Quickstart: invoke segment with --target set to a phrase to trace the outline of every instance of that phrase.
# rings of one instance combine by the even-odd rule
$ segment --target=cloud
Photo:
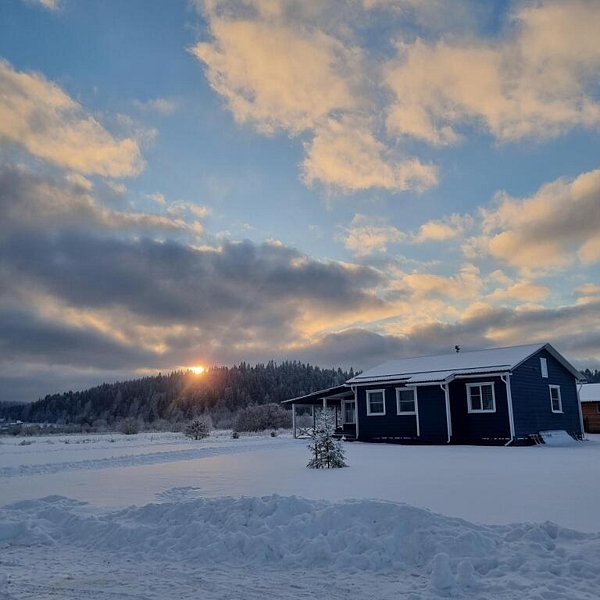
[[[455,344],[459,344],[465,351],[510,344],[550,342],[569,359],[580,365],[588,364],[600,354],[600,335],[594,326],[600,316],[600,300],[589,304],[555,308],[535,308],[518,310],[480,305],[454,322],[425,322],[405,329],[401,334],[393,335],[357,328],[345,330],[324,336],[295,354],[299,359],[314,361],[324,365],[344,366],[365,369],[389,360],[405,357],[452,352]]]
[[[375,218],[359,214],[355,214],[349,227],[344,229],[341,237],[346,248],[356,255],[364,257],[372,254],[376,252],[385,252],[390,244],[401,242],[406,237],[404,233],[395,227],[386,224],[385,220]]]
[[[229,108],[240,123],[250,122],[263,132],[272,132],[280,128],[295,134],[310,128],[337,110],[346,110],[356,107],[357,101],[345,76],[353,67],[357,56],[336,39],[319,30],[294,28],[280,22],[267,22],[263,20],[227,19],[211,14],[210,29],[214,41],[199,43],[190,50],[205,66],[208,79],[215,90],[227,101]]]
[[[74,100],[57,85],[49,81],[39,74],[16,71],[9,63],[0,60],[0,140],[24,147],[31,154],[57,165],[85,175],[98,175],[115,178],[127,177],[137,175],[144,166],[138,142],[133,138],[116,138],[110,133],[92,116],[86,113],[80,104]]]
[[[190,51],[204,65],[207,78],[214,89],[226,102],[228,108],[239,123],[249,124],[267,135],[281,130],[293,136],[305,134],[305,158],[302,164],[302,180],[309,185],[320,183],[330,190],[347,194],[374,188],[396,191],[415,190],[421,192],[437,185],[437,168],[411,156],[393,140],[386,139],[385,132],[377,131],[376,118],[378,111],[375,87],[369,80],[376,79],[376,67],[367,65],[366,50],[352,41],[348,27],[338,25],[346,18],[349,8],[328,14],[327,6],[316,2],[289,3],[257,1],[223,2],[205,2],[202,9],[209,24],[211,40],[197,43]]]
[[[468,215],[462,215],[454,214],[441,220],[432,220],[427,222],[420,226],[419,230],[413,237],[413,242],[417,243],[434,242],[440,242],[455,239],[464,234],[465,230],[473,225],[473,219]]]
[[[346,118],[341,121],[330,119],[327,124],[316,129],[313,139],[305,144],[306,156],[303,165],[303,180],[309,185],[318,181],[329,187],[346,193],[374,188],[380,188],[392,191],[400,191],[413,190],[422,192],[436,185],[438,181],[436,167],[430,164],[425,164],[415,158],[395,158],[391,149],[378,140],[365,120]]]
[[[437,297],[442,299],[467,300],[481,296],[484,284],[479,268],[472,264],[464,264],[456,275],[444,276],[427,273],[411,273],[404,276],[403,281],[411,290],[417,299],[423,300]]]
[[[533,302],[538,302],[546,298],[550,293],[550,288],[530,282],[525,281],[521,281],[504,288],[498,288],[485,298],[490,301],[495,300],[515,300]]]
[[[139,110],[156,112],[163,115],[172,115],[177,109],[177,103],[173,100],[165,98],[155,98],[146,101],[134,100],[133,105]]]
[[[62,4],[62,0],[25,0],[26,4],[36,5],[40,6],[46,9],[53,11],[58,10]]]
[[[461,125],[484,128],[500,141],[514,141],[527,137],[544,138],[556,136],[574,127],[597,127],[600,122],[600,104],[595,96],[596,74],[600,64],[600,49],[595,42],[596,33],[600,27],[600,5],[593,0],[575,0],[569,3],[551,2],[522,4],[513,12],[513,22],[505,35],[496,40],[464,39],[417,40],[413,43],[398,42],[398,55],[386,67],[385,80],[396,99],[388,108],[388,127],[397,134],[414,137],[434,145],[456,144],[462,137]]]
[[[93,187],[90,181],[78,174],[68,174],[65,179],[35,175],[23,167],[0,166],[0,231],[7,235],[20,231],[50,231],[94,229],[98,231],[125,231],[150,234],[154,232],[188,232],[198,235],[202,232],[202,224],[200,220],[206,213],[202,214],[201,207],[195,207],[194,220],[185,220],[177,213],[158,214],[129,210],[116,210],[105,206],[93,192]]]
[[[499,194],[495,206],[481,210],[482,226],[482,235],[467,244],[467,250],[483,253],[514,267],[530,272],[564,268],[576,261],[586,265],[600,261],[600,169],[579,175],[573,179],[562,178],[544,185],[532,196],[521,199],[514,199],[505,194]]]

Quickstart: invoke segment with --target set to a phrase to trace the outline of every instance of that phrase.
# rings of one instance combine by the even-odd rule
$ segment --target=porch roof
[[[355,397],[353,392],[347,385],[341,385],[316,391],[309,394],[283,401],[282,404],[320,404],[325,397],[328,400],[340,400]]]

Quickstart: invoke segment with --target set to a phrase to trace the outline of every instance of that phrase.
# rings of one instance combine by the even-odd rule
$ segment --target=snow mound
[[[540,435],[544,441],[544,446],[557,447],[564,447],[575,446],[580,443],[577,441],[564,430],[550,430],[548,431],[540,431]]]
[[[577,592],[595,594],[600,584],[600,534],[584,534],[548,523],[528,523],[505,526],[480,526],[403,504],[370,500],[335,503],[286,497],[198,499],[184,494],[183,500],[99,513],[78,502],[56,496],[8,505],[0,510],[0,547],[49,544],[55,546],[105,551],[112,556],[125,556],[129,559],[237,567],[311,568],[351,572],[403,572],[426,578],[431,592],[444,597],[475,590],[492,593],[526,587],[532,582],[571,590],[570,598],[578,598]]]

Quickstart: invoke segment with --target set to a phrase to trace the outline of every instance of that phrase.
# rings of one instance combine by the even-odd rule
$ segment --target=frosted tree
[[[188,424],[184,432],[186,436],[195,440],[203,439],[209,436],[211,427],[211,424],[208,418],[204,417],[197,417],[192,421]]]
[[[309,468],[337,468],[346,467],[344,452],[341,442],[333,437],[335,430],[335,416],[333,411],[329,409],[323,409],[317,416],[314,430],[308,447],[312,456],[307,466]]]

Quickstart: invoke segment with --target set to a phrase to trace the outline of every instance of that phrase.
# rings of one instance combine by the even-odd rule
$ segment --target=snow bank
[[[600,587],[600,534],[585,534],[562,528],[550,523],[527,523],[504,526],[480,526],[403,504],[370,500],[357,500],[338,503],[277,496],[257,498],[184,499],[180,500],[104,513],[94,512],[85,504],[58,496],[16,503],[0,509],[0,547],[51,545],[58,551],[66,547],[103,551],[110,557],[124,556],[133,561],[155,561],[158,569],[165,562],[252,568],[303,569],[312,568],[337,572],[403,573],[426,578],[430,592],[438,595],[451,596],[468,591],[498,593],[528,589],[554,590],[542,598],[592,598]]]

